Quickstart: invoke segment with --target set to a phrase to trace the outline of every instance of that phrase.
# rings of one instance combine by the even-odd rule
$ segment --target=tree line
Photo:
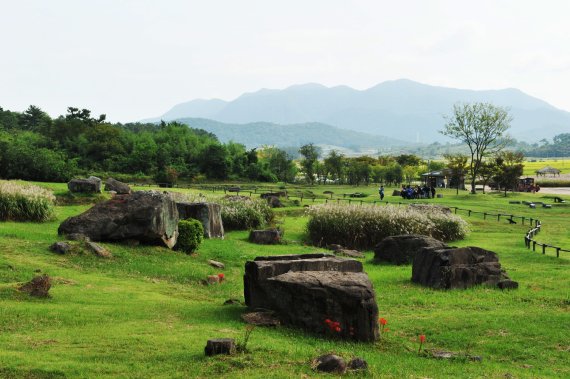
[[[53,118],[39,108],[32,105],[23,113],[0,109],[0,178],[63,182],[75,176],[96,173],[120,173],[127,177],[151,178],[160,183],[173,183],[179,179],[195,180],[206,179],[221,180],[290,181],[294,180],[297,169],[292,157],[280,148],[246,149],[244,145],[232,142],[223,144],[211,133],[174,122],[154,124],[148,123],[107,123],[105,114],[94,118],[89,110],[69,107],[65,115]]]

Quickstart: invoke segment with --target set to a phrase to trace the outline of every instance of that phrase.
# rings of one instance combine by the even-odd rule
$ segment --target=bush
[[[570,187],[570,180],[559,179],[553,180],[555,179],[539,179],[541,180],[537,180],[536,184],[537,184],[541,187]]]
[[[25,221],[43,222],[52,219],[54,215],[54,209],[53,209],[55,198],[52,192],[37,186],[31,185],[22,185],[8,181],[0,181],[0,220]]]
[[[245,230],[259,227],[273,220],[274,214],[265,199],[253,199],[241,196],[230,196],[220,200],[222,221],[225,229],[230,230]]]
[[[184,220],[180,220],[178,224],[178,228],[179,234],[177,241],[176,248],[188,254],[194,252],[198,248],[201,243],[203,239],[204,232],[202,224],[198,220],[192,219],[188,219]]]
[[[433,212],[422,209],[422,211],[407,207],[387,206],[362,206],[350,205],[346,206],[329,204],[322,206],[314,206],[309,209],[310,218],[307,227],[310,241],[314,244],[320,246],[336,244],[354,248],[368,249],[372,248],[385,237],[403,234],[418,234],[427,235],[445,241],[464,238],[468,231],[468,226],[466,222],[456,215],[443,213],[435,208]]]

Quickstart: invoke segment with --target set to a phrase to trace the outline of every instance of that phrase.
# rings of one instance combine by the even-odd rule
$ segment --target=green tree
[[[468,157],[464,155],[460,154],[445,154],[444,157],[448,163],[448,169],[450,173],[452,185],[455,184],[456,190],[456,194],[458,194],[460,186],[464,183],[464,178],[469,166],[468,165]]]
[[[471,103],[469,104],[458,104],[454,105],[452,115],[446,117],[446,123],[441,133],[458,140],[466,144],[470,150],[471,158],[469,166],[469,170],[471,179],[471,193],[475,193],[475,182],[478,177],[483,158],[490,154],[497,153],[503,149],[509,141],[505,134],[509,127],[512,120],[506,108],[499,107],[488,103]]]
[[[315,165],[320,155],[320,149],[312,143],[301,146],[299,152],[303,157],[300,163],[303,171],[305,175],[306,179],[309,184],[314,184],[315,178]]]
[[[330,175],[332,180],[340,184],[342,177],[343,163],[344,155],[339,153],[335,150],[331,150],[328,155],[324,160],[324,164],[326,168],[326,170]]]
[[[522,176],[524,167],[523,163],[524,159],[524,154],[520,152],[506,151],[499,153],[495,159],[497,170],[497,174],[495,178],[498,184],[504,188],[504,196],[507,197],[507,190],[509,189],[513,190],[517,188],[520,176]]]

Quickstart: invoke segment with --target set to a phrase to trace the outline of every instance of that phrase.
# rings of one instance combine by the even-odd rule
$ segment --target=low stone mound
[[[277,192],[270,192],[261,194],[260,197],[266,199],[270,197],[286,197],[287,195],[288,194],[284,191],[281,191]]]
[[[119,181],[112,178],[108,178],[105,183],[105,191],[113,191],[117,194],[127,194],[131,193],[131,189],[129,185],[125,183]]]
[[[363,341],[375,341],[378,337],[378,310],[372,285],[368,277],[362,270],[362,262],[350,259],[341,259],[329,254],[319,253],[315,254],[275,256],[271,257],[258,257],[253,261],[245,262],[244,291],[246,305],[252,309],[260,308],[275,311],[282,323],[296,326],[314,332],[338,336],[342,338]],[[337,327],[332,331],[330,325],[333,320]]]
[[[94,241],[116,241],[135,240],[150,244],[164,244],[171,249],[176,243],[178,232],[178,211],[175,203],[168,194],[155,191],[139,191],[126,195],[116,195],[113,199],[99,203],[80,215],[69,218],[62,222],[58,230],[59,235],[68,235],[76,233],[82,234]]]
[[[416,254],[413,262],[412,273],[412,281],[421,285],[437,289],[464,289],[478,285],[497,286],[503,289],[518,287],[518,283],[511,280],[501,268],[497,254],[477,247],[465,247],[461,248],[425,248]]]
[[[102,182],[100,178],[92,176],[88,177],[90,178],[84,179],[72,179],[68,184],[68,190],[73,193],[87,193],[85,194],[93,193],[91,194],[97,193],[101,193],[101,186]]]
[[[49,291],[51,287],[51,278],[47,275],[35,276],[30,282],[29,282],[19,287],[20,291],[28,293],[31,296],[43,298],[49,297]]]
[[[256,244],[278,244],[281,242],[282,234],[280,230],[276,229],[271,229],[267,230],[252,230],[249,235],[249,241]]]
[[[383,261],[398,265],[407,264],[412,263],[416,254],[424,248],[428,247],[433,248],[444,248],[448,246],[445,243],[428,236],[415,234],[404,235],[390,236],[385,238],[374,247],[374,260],[378,262]]]
[[[205,202],[199,203],[177,202],[176,204],[180,220],[185,219],[192,218],[200,221],[204,230],[204,238],[224,238],[224,231],[221,214],[221,205],[214,203],[207,203]]]
[[[275,196],[270,196],[265,198],[267,201],[268,205],[272,208],[277,208],[284,207],[283,203],[280,201],[279,197]]]

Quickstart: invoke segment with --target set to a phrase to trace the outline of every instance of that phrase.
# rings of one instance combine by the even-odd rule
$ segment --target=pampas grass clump
[[[34,185],[21,184],[11,181],[0,181],[0,220],[44,222],[53,218],[55,197],[52,192]]]

